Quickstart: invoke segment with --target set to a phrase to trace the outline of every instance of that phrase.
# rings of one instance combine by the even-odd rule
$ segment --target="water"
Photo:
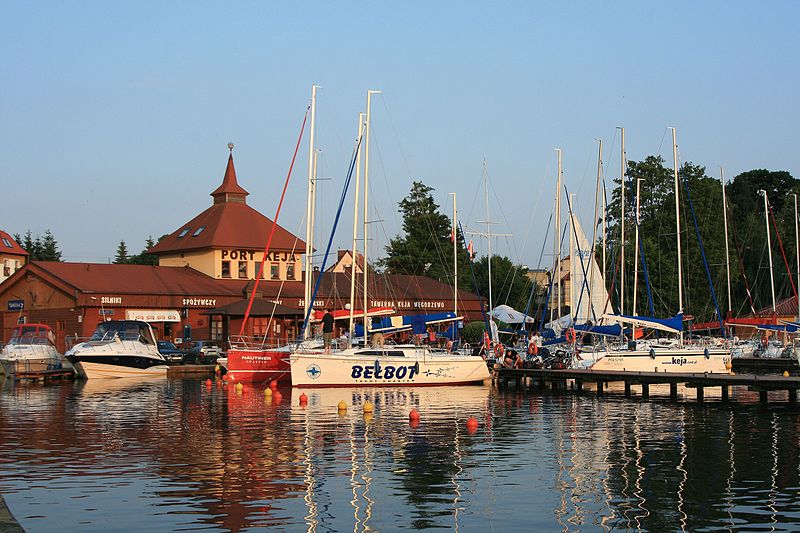
[[[284,389],[282,401],[266,400],[261,390],[247,389],[243,393],[193,380],[158,380],[142,383],[101,380],[48,386],[4,386],[0,396],[0,490],[12,512],[27,531],[84,530],[123,531],[209,530],[376,531],[440,528],[474,531],[720,530],[789,531],[800,529],[800,410],[782,405],[760,407],[746,391],[734,391],[731,404],[626,400],[613,394],[608,396],[501,391],[486,387],[306,390],[308,406],[298,406],[300,390]],[[407,415],[412,407],[421,412],[420,426],[411,426]],[[479,419],[479,429],[471,434],[464,423],[470,415]],[[374,415],[365,415],[361,409],[366,399],[375,403]],[[343,415],[336,412],[340,399],[350,407]]]

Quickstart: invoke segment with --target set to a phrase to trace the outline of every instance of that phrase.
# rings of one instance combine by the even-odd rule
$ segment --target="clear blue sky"
[[[233,141],[239,183],[251,193],[249,204],[272,218],[313,82],[322,86],[317,103],[321,175],[332,179],[322,183],[317,239],[327,236],[368,88],[384,91],[373,103],[372,206],[383,223],[373,225],[372,258],[400,228],[397,205],[416,178],[431,186],[444,212],[450,213],[448,192],[458,191],[460,215],[469,227],[484,219],[481,177],[484,158],[494,190],[490,207],[497,232],[514,233],[513,239],[500,239],[495,249],[521,263],[536,267],[554,192],[556,148],[563,148],[565,178],[583,214],[591,214],[598,138],[604,139],[607,177],[619,175],[618,126],[625,126],[628,158],[636,160],[657,152],[672,160],[666,126],[677,126],[681,159],[705,165],[713,177],[723,164],[729,177],[754,168],[785,170],[800,178],[800,152],[797,148],[798,101],[800,74],[800,2],[189,2],[31,2],[0,0],[0,182],[1,186],[0,227],[12,233],[53,231],[66,261],[109,261],[122,239],[133,253],[141,250],[147,237],[170,233],[211,204],[209,193],[221,183],[229,141]],[[306,152],[303,144],[281,224],[304,236]],[[350,244],[351,206],[334,243],[342,248]]]

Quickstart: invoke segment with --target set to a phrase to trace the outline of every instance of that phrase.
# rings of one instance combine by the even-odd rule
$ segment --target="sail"
[[[575,260],[570,259],[570,281],[572,288],[572,300],[570,308],[577,324],[589,322],[597,323],[599,319],[608,309],[605,308],[608,301],[608,295],[603,277],[597,262],[592,256],[592,247],[583,231],[577,216],[573,213],[572,221],[576,240],[573,252]]]
[[[667,319],[639,316],[631,316],[611,314],[603,315],[603,318],[612,323],[625,323],[636,327],[649,328],[674,333],[678,333],[682,330],[683,314],[679,314],[671,318]]]

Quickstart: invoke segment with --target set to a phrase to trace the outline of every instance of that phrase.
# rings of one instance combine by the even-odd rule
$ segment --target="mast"
[[[597,237],[598,211],[598,195],[601,187],[601,173],[600,158],[598,158],[597,178],[596,182],[593,224],[592,245],[591,244],[590,264],[591,266],[588,286],[590,289],[590,310],[595,308],[591,299],[591,295],[594,291],[594,264],[596,263],[595,256]],[[600,150],[602,150],[602,142],[600,139]],[[593,310],[596,316],[597,310]]]
[[[723,210],[725,244],[725,254],[727,286],[728,308],[728,317],[732,316],[731,288],[729,256],[728,233],[727,208],[726,193],[725,187],[724,170],[722,166],[720,166],[720,172],[722,188]]]
[[[683,315],[683,304],[682,273],[682,260],[681,251],[680,226],[679,193],[678,168],[676,133],[676,128],[672,128],[673,146],[674,177],[675,199],[676,225],[677,259],[678,277],[679,315]],[[680,339],[681,344],[683,344],[683,331],[681,327]]]
[[[622,126],[621,133],[620,168],[621,198],[621,203],[620,207],[621,211],[621,252],[620,275],[620,314],[624,314],[625,286],[625,216],[626,212],[625,205],[625,173],[626,169],[625,158],[625,130]]]
[[[483,162],[484,172],[485,206],[486,212],[486,224],[487,228],[486,232],[487,236],[488,268],[488,275],[489,281],[488,286],[489,312],[493,311],[492,286],[492,271],[491,267],[492,263],[491,238],[490,224],[491,224],[489,213],[488,190],[488,173],[486,170],[486,162],[484,158]]]
[[[576,278],[575,273],[576,258],[575,255],[575,242],[574,235],[575,231],[574,224],[574,210],[573,206],[574,198],[574,194],[570,194],[568,197],[569,221],[570,229],[570,247],[569,254],[570,260],[570,284],[569,297],[570,313],[575,321],[577,317],[578,310],[575,304],[575,298],[574,287]]]
[[[794,219],[795,225],[796,245],[797,285],[799,291],[800,289],[800,233],[798,233],[798,195],[793,193],[794,201]],[[796,297],[798,305],[798,321],[800,321],[800,298]]]
[[[774,283],[774,276],[772,260],[771,244],[771,240],[769,228],[768,211],[768,199],[766,190],[763,189],[758,192],[763,195],[764,199],[765,218],[767,239],[767,240],[770,274],[773,315],[777,315],[776,308],[776,301]]]
[[[561,149],[556,149],[558,166],[556,194],[555,233],[555,253],[556,261],[555,263],[557,295],[557,318],[561,317],[562,310],[561,259],[560,255],[561,247],[560,236],[561,232],[560,227],[560,219],[561,207],[560,198],[562,174],[562,166]]]
[[[316,101],[316,92],[319,87],[316,85],[312,85],[311,108],[311,119],[309,141],[308,170],[308,186],[307,201],[306,224],[306,241],[304,295],[304,316],[308,316],[309,308],[313,307],[312,301],[310,303],[312,288],[312,266],[313,244],[313,213],[315,209],[315,181],[314,177],[315,165],[315,123]],[[303,335],[304,339],[308,339],[310,335],[310,328],[305,328]]]
[[[458,279],[457,252],[457,220],[456,197],[456,193],[449,193],[453,198],[453,207],[452,230],[453,249],[454,269],[453,305],[455,316],[458,316],[457,306],[458,307],[457,301]]]
[[[367,342],[369,325],[368,320],[368,259],[367,255],[368,247],[368,212],[369,156],[371,120],[371,98],[373,94],[380,94],[382,91],[374,90],[368,90],[367,97],[365,136],[364,191],[363,225],[364,247],[363,283],[364,303],[363,317],[364,323],[364,342],[366,347]]]
[[[642,178],[637,178],[636,191],[636,200],[635,215],[636,225],[635,229],[634,272],[633,299],[633,315],[637,314],[638,271],[639,253],[639,231],[640,209],[640,183],[645,180]]]
[[[351,282],[350,299],[349,328],[349,340],[352,345],[354,330],[355,283],[357,255],[358,212],[359,202],[359,194],[361,162],[361,151],[359,150],[357,154],[356,167],[356,175],[354,201],[353,236],[352,245]],[[358,139],[360,140],[363,133],[364,119],[365,113],[359,113],[358,124]]]

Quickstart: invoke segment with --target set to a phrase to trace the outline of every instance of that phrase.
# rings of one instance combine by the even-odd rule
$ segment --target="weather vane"
[[[227,146],[232,154],[233,147],[234,149],[234,144],[231,142],[229,142]]]

